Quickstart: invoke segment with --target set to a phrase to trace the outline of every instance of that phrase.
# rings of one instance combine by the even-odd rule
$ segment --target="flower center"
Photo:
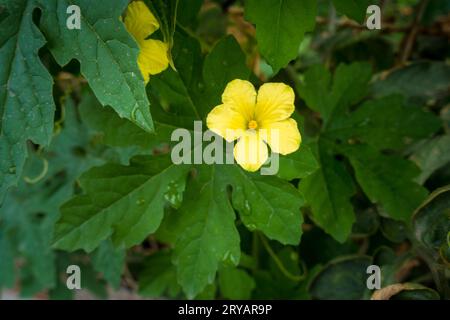
[[[258,123],[254,120],[252,120],[248,122],[248,128],[251,129],[257,129],[258,127]]]

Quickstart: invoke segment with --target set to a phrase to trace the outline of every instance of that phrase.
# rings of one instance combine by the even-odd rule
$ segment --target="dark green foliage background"
[[[109,298],[121,291],[122,297],[202,299],[370,299],[374,293],[366,287],[368,265],[381,266],[383,288],[394,284],[395,292],[379,291],[374,299],[450,299],[450,80],[449,49],[450,1],[446,0],[331,0],[146,0],[162,26],[155,36],[169,43],[172,68],[152,77],[145,87],[136,62],[139,49],[119,19],[129,1],[0,0],[0,293],[55,299],[81,297],[66,288],[66,267],[74,263],[81,267],[83,289],[98,298]],[[280,170],[275,177],[245,172],[237,165],[174,165],[170,160],[171,132],[181,127],[193,132],[193,120],[202,120],[220,101],[225,84],[236,78],[252,81],[257,87],[265,82],[283,82],[295,88],[296,110],[292,117],[298,122],[304,142],[297,152],[280,158]],[[366,8],[373,3],[382,7],[382,30],[367,30],[364,23]],[[71,2],[80,6],[82,14],[81,30],[66,29],[66,8]]]

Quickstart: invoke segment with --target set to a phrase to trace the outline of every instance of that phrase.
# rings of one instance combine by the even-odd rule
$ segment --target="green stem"
[[[177,26],[186,33],[186,34],[195,39],[199,42],[203,50],[207,52],[210,52],[212,49],[211,45],[210,45],[207,43],[193,31],[177,22]]]
[[[270,246],[268,242],[264,236],[260,235],[261,242],[262,242],[266,250],[274,261],[277,266],[279,269],[283,274],[285,276],[293,281],[298,282],[299,282],[305,279],[307,275],[305,271],[302,275],[295,275],[288,271],[281,260],[279,258]]]

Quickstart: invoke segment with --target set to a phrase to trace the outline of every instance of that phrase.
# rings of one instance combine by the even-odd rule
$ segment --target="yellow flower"
[[[294,102],[295,96],[292,88],[282,83],[267,83],[261,86],[257,94],[253,85],[247,81],[237,79],[228,83],[222,96],[222,104],[214,108],[207,116],[207,125],[210,130],[221,136],[229,142],[239,139],[234,148],[234,157],[239,165],[248,171],[256,171],[264,164],[268,157],[267,143],[273,152],[284,155],[294,152],[299,148],[301,141],[301,136],[295,120],[290,118],[295,109]]]
[[[146,84],[149,80],[149,75],[155,75],[165,70],[169,66],[168,51],[168,45],[160,40],[146,39],[159,28],[159,23],[147,6],[141,1],[134,1],[128,5],[124,22],[127,30],[135,39],[138,44],[140,51],[138,58],[138,64]]]

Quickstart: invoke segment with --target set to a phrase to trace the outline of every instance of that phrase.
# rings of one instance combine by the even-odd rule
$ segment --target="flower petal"
[[[295,97],[293,89],[289,86],[282,83],[266,83],[260,87],[257,98],[256,109],[256,119],[261,127],[267,125],[267,123],[281,121],[289,118],[295,109],[294,103]]]
[[[149,75],[157,74],[163,71],[168,67],[169,63],[168,55],[167,54],[168,50],[168,46],[164,42],[157,40],[146,40],[141,43],[140,49],[140,53],[138,57],[138,64],[145,81],[148,82],[149,78]]]
[[[246,128],[246,121],[242,115],[232,109],[227,105],[222,104],[222,105],[217,106],[212,110],[209,113],[206,120],[207,126],[210,130],[221,136],[229,142],[233,141],[237,139],[245,132]]]
[[[135,39],[139,44],[147,38],[151,34],[159,28],[159,24],[156,18],[145,4],[144,2],[140,1],[134,1],[128,5],[124,21],[127,31],[132,34]]]
[[[248,81],[237,79],[228,83],[226,87],[222,96],[222,100],[223,104],[227,105],[243,115],[244,118],[248,121],[252,120],[254,116],[256,100],[256,91],[253,85]]]
[[[264,127],[260,129],[260,134],[263,138],[269,145],[272,151],[284,155],[294,152],[300,147],[301,140],[301,136],[297,126],[297,122],[293,119],[282,120],[284,121],[273,122]]]
[[[258,133],[252,130],[249,130],[241,137],[237,143],[234,148],[234,156],[237,162],[241,167],[247,171],[254,172],[260,169],[263,164],[265,163],[268,158],[268,150],[267,146]]]

